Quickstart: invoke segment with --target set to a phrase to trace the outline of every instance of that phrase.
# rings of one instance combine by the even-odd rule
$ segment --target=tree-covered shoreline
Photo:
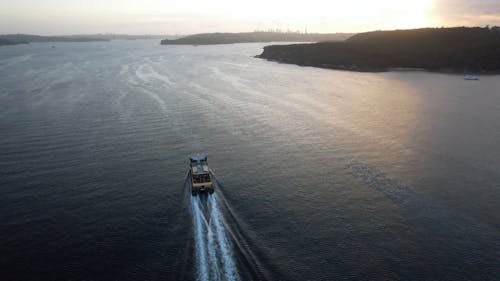
[[[38,42],[83,42],[106,41],[110,40],[102,38],[97,38],[86,36],[79,36],[75,35],[67,36],[44,36],[24,34],[7,34],[3,35],[0,35],[0,45],[11,45],[26,44]]]
[[[344,70],[377,72],[400,68],[405,69],[421,69],[431,71],[461,73],[465,72],[488,73],[500,73],[500,31],[498,27],[489,28],[471,27],[459,27],[455,28],[430,28],[407,30],[383,31],[377,31],[357,34],[342,42],[324,42],[312,44],[274,45],[264,47],[263,53],[257,57],[284,63]]]
[[[209,33],[195,34],[172,40],[166,39],[161,41],[161,45],[207,45],[228,44],[243,43],[266,42],[308,42],[331,41],[341,41],[346,39],[353,35],[352,33],[311,33],[289,32],[267,32],[257,31],[255,32],[227,33]]]

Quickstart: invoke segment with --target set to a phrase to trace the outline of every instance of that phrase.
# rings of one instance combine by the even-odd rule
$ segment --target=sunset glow
[[[192,0],[174,1],[147,0],[143,1],[124,0],[120,1],[103,1],[91,0],[83,2],[74,0],[52,0],[44,1],[26,0],[12,1],[0,0],[0,33],[29,33],[52,34],[85,33],[100,33],[105,32],[139,34],[183,34],[205,32],[230,32],[278,29],[283,31],[334,32],[358,32],[383,29],[401,29],[434,26],[499,24],[500,12],[487,6],[493,6],[495,1],[489,1],[485,4],[468,4],[462,1],[434,0],[411,1],[407,0],[384,0],[378,1],[356,0],[347,1],[331,0],[289,1],[231,1],[227,0],[213,1]]]

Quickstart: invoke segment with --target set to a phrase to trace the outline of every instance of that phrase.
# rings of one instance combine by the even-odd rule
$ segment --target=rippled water
[[[480,81],[464,81],[461,76],[418,72],[356,73],[285,65],[252,58],[261,52],[263,44],[241,44],[222,46],[160,46],[156,40],[80,43],[36,44],[0,47],[0,279],[5,280],[290,280],[500,280],[500,76],[482,76]],[[186,185],[187,156],[196,152],[205,152],[219,184],[215,196],[192,198]]]

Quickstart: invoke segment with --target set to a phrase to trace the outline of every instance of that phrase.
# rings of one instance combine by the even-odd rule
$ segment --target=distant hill
[[[107,40],[132,40],[153,39],[161,39],[165,38],[165,35],[137,35],[119,34],[105,33],[103,34],[95,34],[73,35],[65,36],[63,37],[72,38],[78,37],[81,38],[89,38]]]
[[[459,27],[455,28],[429,28],[408,30],[378,31],[357,34],[342,42],[327,42],[312,44],[300,44],[265,46],[262,54],[258,56],[269,60],[300,65],[360,71],[386,71],[392,68],[415,68],[433,71],[456,72],[462,72],[466,71],[500,73],[500,28]]]
[[[244,33],[211,33],[197,34],[171,40],[167,39],[161,41],[161,45],[200,45],[223,44],[243,43],[262,42],[308,42],[331,41],[339,41],[344,40],[352,36],[352,33],[333,33],[329,34],[311,33],[293,33],[289,32],[285,33],[281,32],[248,32]]]
[[[0,45],[9,45],[24,44],[32,42],[88,42],[99,41],[122,40],[131,40],[154,39],[161,39],[165,38],[165,35],[138,35],[116,34],[104,33],[106,34],[91,34],[75,35],[53,36],[45,36],[22,34],[12,34],[0,35]],[[178,36],[170,36],[174,38],[178,38]]]
[[[0,45],[10,45],[31,43],[38,42],[81,42],[104,41],[108,41],[108,39],[101,38],[97,38],[82,36],[83,37],[77,36],[45,36],[22,34],[7,34],[5,35],[0,35]]]
[[[13,41],[6,39],[0,37],[0,46],[7,45],[15,45],[23,43],[26,43],[24,42],[19,42]]]

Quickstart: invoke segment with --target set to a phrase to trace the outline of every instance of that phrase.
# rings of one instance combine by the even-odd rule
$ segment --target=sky
[[[0,0],[0,34],[13,33],[24,33],[48,35],[111,33],[128,34],[189,34],[207,32],[239,32],[261,30],[273,30],[311,32],[359,32],[375,30],[405,29],[423,27],[500,25],[500,0],[342,0],[330,0],[284,1],[262,0],[245,1],[233,0],[88,0]]]

